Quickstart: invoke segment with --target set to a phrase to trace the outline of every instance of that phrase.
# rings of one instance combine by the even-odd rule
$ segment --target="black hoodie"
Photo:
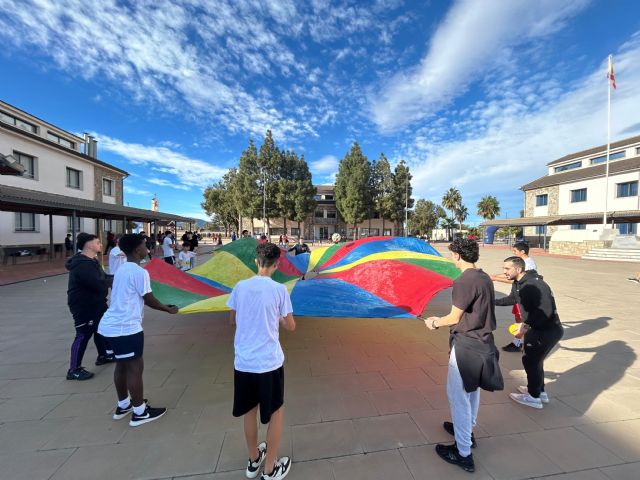
[[[521,280],[513,282],[511,291],[508,297],[496,299],[495,306],[505,306],[519,304],[523,322],[530,326],[533,330],[547,330],[561,325],[557,310],[554,296],[550,288],[536,270],[527,270]]]
[[[77,253],[66,261],[65,267],[69,270],[68,295],[68,305],[73,316],[76,321],[99,320],[107,309],[107,300],[108,290],[112,283],[113,276],[106,275],[98,260],[89,258],[81,253]]]

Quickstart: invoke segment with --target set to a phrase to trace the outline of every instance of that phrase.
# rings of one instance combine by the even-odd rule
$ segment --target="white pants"
[[[455,439],[459,453],[465,457],[471,454],[471,435],[476,422],[480,399],[480,388],[471,393],[467,393],[464,388],[463,382],[457,364],[454,345],[451,351],[448,367],[447,386],[447,394],[450,406],[451,416],[455,431]]]

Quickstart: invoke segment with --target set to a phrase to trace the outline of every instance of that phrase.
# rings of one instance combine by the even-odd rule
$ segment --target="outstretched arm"
[[[144,295],[143,297],[145,305],[146,305],[153,309],[168,312],[166,313],[174,314],[178,313],[178,307],[174,305],[168,305],[162,304],[151,292]]]
[[[452,305],[450,313],[443,317],[430,317],[426,319],[419,317],[424,320],[425,324],[429,329],[434,330],[440,327],[453,325],[457,324],[460,320],[464,312],[464,310]]]

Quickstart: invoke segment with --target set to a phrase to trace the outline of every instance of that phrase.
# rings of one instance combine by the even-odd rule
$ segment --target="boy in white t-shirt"
[[[155,420],[166,414],[166,408],[152,408],[143,399],[143,357],[144,337],[142,325],[144,306],[174,314],[179,311],[175,305],[164,305],[155,298],[151,290],[149,273],[138,265],[149,253],[144,239],[140,234],[127,234],[120,238],[120,247],[127,257],[127,262],[120,266],[113,283],[110,306],[101,319],[98,330],[113,351],[116,363],[114,374],[114,381],[118,398],[118,404],[113,418],[117,420],[124,418],[131,412],[130,426],[138,426]]]
[[[279,340],[279,325],[290,331],[296,330],[290,297],[285,285],[273,281],[271,277],[278,267],[280,249],[274,243],[263,243],[256,248],[256,264],[259,270],[256,276],[239,282],[234,288],[226,304],[231,308],[230,319],[236,326],[234,345],[235,350],[234,373],[234,396],[233,415],[237,417],[244,416],[244,429],[249,458],[246,474],[247,478],[256,478],[261,466],[265,463],[262,480],[280,480],[290,472],[291,462],[289,457],[276,458],[281,441],[284,395],[284,355]],[[257,418],[259,408],[261,423],[268,424],[267,441],[257,444],[258,429]]]
[[[187,271],[194,267],[194,260],[196,255],[195,252],[189,250],[191,246],[188,242],[184,242],[182,246],[182,250],[178,256],[178,268],[183,271]]]
[[[127,262],[126,255],[122,251],[119,246],[119,241],[122,236],[121,234],[117,234],[115,238],[115,242],[116,246],[111,249],[109,253],[109,274],[114,275],[120,266]]]

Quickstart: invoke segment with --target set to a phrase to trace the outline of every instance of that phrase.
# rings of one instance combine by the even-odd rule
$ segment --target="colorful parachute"
[[[434,295],[443,289],[450,287],[460,273],[453,263],[445,259],[428,243],[414,238],[392,237],[371,237],[352,242],[314,249],[311,253],[294,256],[283,253],[273,279],[286,285],[291,295],[295,315],[302,316],[337,317],[408,317],[419,315]],[[179,305],[181,313],[227,310],[226,303],[233,286],[240,280],[253,276],[257,271],[255,256],[256,240],[248,238],[233,242],[217,250],[209,261],[185,274],[159,259],[152,260],[146,267],[150,274],[154,293],[163,303]]]

